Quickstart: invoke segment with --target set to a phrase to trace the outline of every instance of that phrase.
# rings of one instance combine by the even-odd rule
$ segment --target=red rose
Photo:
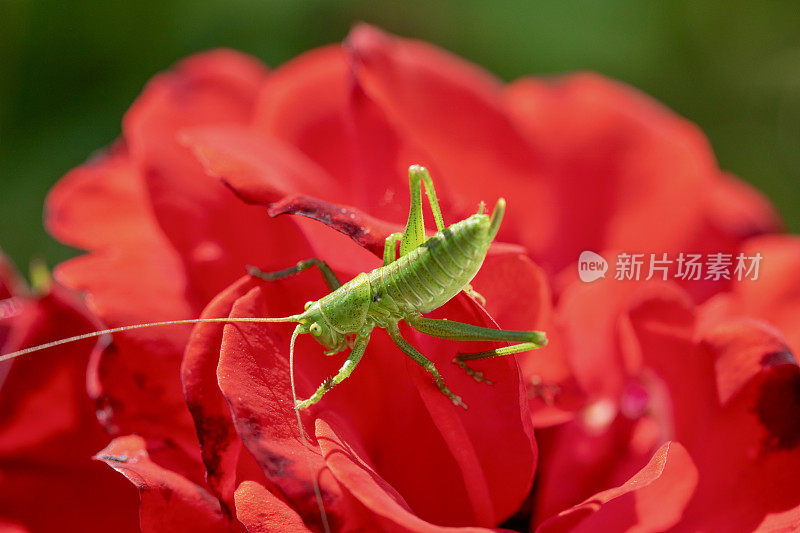
[[[325,250],[324,257],[346,277],[378,265],[378,260],[335,232],[286,217],[270,220],[263,207],[249,207],[203,170],[185,144],[205,128],[244,127],[245,120],[230,110],[255,108],[259,83],[264,81],[263,93],[281,74],[267,75],[250,60],[226,51],[194,58],[152,82],[124,120],[125,139],[100,160],[88,164],[65,178],[50,196],[48,225],[65,242],[99,251],[60,266],[55,274],[69,286],[88,292],[92,308],[110,326],[196,315],[213,295],[243,275],[244,264],[275,271]],[[320,518],[310,478],[321,468],[320,451],[304,447],[291,408],[287,367],[288,333],[286,326],[229,329],[205,324],[191,334],[180,328],[121,334],[94,368],[96,384],[91,393],[107,417],[103,421],[112,435],[139,434],[144,440],[119,440],[97,456],[135,481],[149,495],[159,486],[180,496],[179,516],[194,516],[205,525],[258,519],[260,506],[274,507],[283,516],[297,514],[309,525],[319,527]],[[531,487],[536,455],[530,417],[515,362],[509,358],[487,365],[495,383],[489,391],[450,363],[458,344],[412,335],[411,340],[438,363],[449,385],[473,404],[468,412],[459,412],[379,333],[374,333],[367,356],[353,378],[328,395],[305,429],[330,458],[320,483],[328,518],[338,528],[356,525],[417,529],[445,525],[497,525],[517,510]],[[220,293],[205,313],[221,315],[273,316],[298,312],[304,302],[327,292],[320,280],[311,273],[281,283],[263,284],[246,277]],[[325,192],[326,173],[297,148],[268,138],[261,154],[279,174],[269,184],[268,199],[281,199],[277,192]],[[521,305],[535,311],[547,304],[536,267],[515,252],[493,254],[476,285],[488,295],[509,293],[511,281],[492,274],[495,269],[514,270],[517,284],[537,299]],[[341,363],[325,363],[317,347],[299,342],[296,371],[301,397]],[[492,325],[486,314],[467,299],[458,299],[440,310],[441,316]],[[165,513],[163,498],[142,500],[142,525]],[[357,183],[329,188],[339,201],[357,193]],[[262,138],[255,133],[236,146],[256,146]],[[207,497],[191,500],[186,492],[204,491]],[[188,339],[180,386],[179,365]],[[100,232],[93,228],[97,219],[105,221]],[[407,178],[391,176],[399,185]],[[365,466],[375,473],[364,478]],[[208,503],[215,495],[222,505]]]
[[[122,139],[105,154],[68,174],[54,189],[47,203],[47,225],[58,239],[91,252],[58,266],[54,276],[67,287],[85,292],[89,309],[108,327],[191,317],[289,316],[328,291],[315,272],[268,284],[243,276],[245,264],[276,271],[313,256],[324,258],[344,279],[379,266],[384,237],[404,224],[409,203],[406,172],[411,163],[430,167],[448,224],[472,214],[480,202],[506,196],[510,203],[497,242],[472,285],[487,298],[486,310],[462,294],[431,315],[510,329],[544,329],[552,341],[547,347],[518,357],[478,362],[495,385],[479,384],[449,363],[459,344],[404,332],[440,368],[449,386],[463,396],[470,410],[456,409],[380,330],[374,332],[366,355],[353,376],[302,417],[312,445],[303,442],[291,405],[288,368],[289,326],[282,324],[155,328],[115,334],[113,344],[95,353],[88,368],[88,392],[103,428],[114,440],[97,456],[139,488],[142,530],[320,530],[314,479],[333,529],[434,530],[449,526],[497,527],[516,512],[523,523],[533,511],[523,503],[531,488],[538,454],[532,427],[544,428],[543,471],[532,500],[543,529],[618,525],[716,527],[723,493],[742,508],[731,520],[781,525],[798,501],[789,491],[777,506],[750,498],[719,474],[726,468],[759,488],[772,477],[757,475],[748,453],[762,453],[771,469],[793,469],[767,442],[792,448],[791,411],[776,408],[791,393],[796,365],[762,358],[779,337],[756,325],[727,326],[733,297],[753,301],[725,284],[699,283],[666,289],[605,281],[585,286],[576,280],[573,267],[581,250],[655,252],[734,252],[747,239],[780,227],[771,206],[750,188],[719,170],[703,136],[692,126],[633,91],[595,76],[579,75],[549,82],[527,79],[505,86],[489,74],[426,44],[398,39],[364,26],[355,29],[344,45],[316,49],[271,72],[241,53],[219,51],[194,56],[151,81],[124,119]],[[318,346],[300,339],[294,371],[301,398],[338,367],[341,359],[324,359]],[[692,419],[687,390],[703,393],[698,409],[715,431],[707,449],[696,425],[665,433],[664,428]],[[744,438],[730,441],[734,422],[752,429]],[[699,312],[690,306],[716,294]],[[753,416],[752,406],[761,406],[765,417]],[[598,504],[580,502],[596,492]]]

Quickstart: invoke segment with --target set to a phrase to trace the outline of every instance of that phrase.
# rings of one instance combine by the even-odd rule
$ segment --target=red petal
[[[792,356],[770,330],[743,323],[719,326],[704,337],[703,346],[715,360],[720,411],[705,433],[696,432],[693,442],[688,435],[686,441],[694,445],[692,453],[703,475],[703,491],[693,503],[690,523],[697,523],[699,528],[718,527],[728,530],[741,524],[751,529],[764,531],[789,530],[800,526],[800,489],[796,482],[800,469],[800,460],[797,453],[800,442],[800,369]]]
[[[201,323],[196,326],[187,345],[181,368],[181,376],[186,403],[193,417],[206,471],[206,480],[210,489],[230,511],[234,508],[234,491],[236,487],[237,464],[241,448],[241,442],[234,427],[229,407],[218,386],[216,370],[219,355],[208,351],[208,346],[219,346],[222,339],[222,327],[213,323]],[[232,293],[236,299],[245,294],[249,287],[245,280],[236,284],[213,300],[202,314],[201,318],[212,318],[230,315]],[[243,287],[244,293],[237,288]]]
[[[206,324],[197,330],[202,335],[193,341],[189,365],[193,360],[202,363],[204,375],[214,366],[216,380],[233,416],[234,426],[248,451],[252,454],[276,489],[285,496],[308,522],[321,527],[319,513],[310,481],[311,469],[318,473],[322,459],[302,443],[292,407],[287,364],[284,355],[291,327],[287,324],[231,324],[224,327],[220,324]],[[284,316],[302,309],[302,303],[296,301],[296,292],[323,291],[320,277],[309,274],[264,285],[274,292],[275,302],[283,305],[257,306],[245,316]],[[243,316],[240,307],[252,300],[252,292],[258,293],[260,283],[252,278],[246,278],[221,294],[210,311],[231,309],[231,316]],[[321,481],[328,516],[334,523],[341,519],[340,492],[336,484],[323,477]],[[213,459],[214,452],[219,451],[221,483],[231,479],[233,459],[226,448],[214,449],[215,442],[206,436],[203,440],[206,460]],[[187,382],[190,397],[197,395],[212,414],[216,412],[214,396],[219,393],[213,389],[210,376],[200,378],[208,382],[199,389]],[[297,307],[289,310],[291,303]],[[273,355],[280,350],[280,357]]]
[[[708,142],[697,128],[645,96],[621,84],[590,74],[578,74],[553,81],[526,79],[513,83],[508,93],[508,104],[517,124],[526,135],[534,150],[546,160],[553,205],[558,207],[537,237],[538,241],[524,242],[539,253],[534,257],[551,273],[567,266],[584,250],[633,250],[638,252],[733,251],[736,243],[756,232],[775,229],[775,217],[771,208],[739,182],[724,176],[718,169]],[[696,283],[686,287],[694,293],[708,293],[709,287]],[[669,224],[653,223],[660,220],[670,220]]]
[[[623,282],[611,279],[602,279],[589,284],[577,283],[569,287],[560,300],[558,308],[558,321],[575,377],[591,399],[618,397],[624,385],[626,375],[638,372],[642,362],[635,359],[625,360],[619,348],[618,323],[628,310],[639,303],[650,299],[665,300],[679,299],[683,297],[681,291],[671,284],[655,282]]]
[[[649,463],[626,483],[618,487],[599,493],[576,506],[543,523],[536,531],[542,533],[564,531],[575,532],[640,530],[645,531],[663,531],[675,526],[679,521],[683,512],[697,485],[698,474],[690,456],[681,444],[667,441],[655,454]]]
[[[47,201],[47,220],[50,230],[58,237],[72,244],[94,248],[94,252],[63,263],[55,271],[56,278],[72,289],[89,292],[88,305],[110,328],[145,322],[192,317],[195,312],[186,300],[186,281],[184,271],[174,252],[165,241],[149,213],[142,179],[133,169],[124,148],[120,147],[111,153],[71,172],[54,188]],[[167,435],[169,441],[190,453],[197,440],[180,387],[177,371],[189,328],[177,326],[144,330],[114,335],[114,344],[93,359],[90,369],[90,390],[109,430],[113,432],[136,432],[145,437],[160,440]]]
[[[203,532],[218,532],[229,531],[224,522],[217,500],[202,488],[188,480],[180,474],[166,469],[151,461],[147,453],[144,440],[137,436],[128,436],[115,439],[94,457],[123,475],[140,490],[140,527],[143,532],[169,532],[185,530]]]
[[[530,485],[535,459],[529,416],[519,408],[525,397],[513,359],[508,358],[485,364],[495,383],[493,387],[480,384],[449,363],[459,346],[454,343],[444,343],[418,334],[408,338],[436,363],[450,386],[472,407],[467,413],[455,408],[413,363],[409,363],[381,332],[374,332],[367,355],[351,378],[325,396],[315,410],[342,414],[360,440],[351,444],[362,449],[375,450],[367,461],[399,491],[419,515],[438,523],[466,524],[480,520],[494,525],[517,510]],[[308,480],[308,468],[319,469],[320,458],[301,444],[292,410],[286,354],[288,325],[253,326],[241,324],[226,327],[217,374],[220,386],[232,409],[237,430],[270,479],[306,518],[315,521],[316,505]],[[326,291],[312,277],[262,284],[234,304],[232,316],[284,316],[301,310],[303,301],[317,298]],[[308,396],[322,379],[337,369],[341,362],[327,362],[319,357],[320,350],[305,338],[298,341],[295,371],[299,397]],[[353,523],[344,496],[331,480],[324,476],[320,479],[328,515],[335,522]],[[485,321],[464,305],[455,303],[443,310],[450,319]],[[414,449],[413,461],[399,460]],[[497,442],[503,442],[503,454],[497,454]],[[410,371],[417,384],[405,377]],[[401,376],[387,382],[386,376]]]
[[[580,400],[572,383],[573,376],[563,350],[562,338],[557,330],[553,314],[549,284],[543,271],[518,250],[505,249],[493,245],[472,285],[486,300],[486,310],[501,329],[528,330],[543,330],[548,336],[547,347],[517,355],[526,382],[534,426],[540,427],[561,423],[571,418]]]
[[[250,481],[245,481],[238,486],[235,493],[235,501],[237,517],[245,526],[249,533],[269,533],[278,531],[287,533],[302,532],[310,532],[298,514],[268,490],[258,483]]]
[[[758,323],[752,322],[725,323],[709,332],[704,341],[709,350],[716,354],[715,369],[718,398],[721,404],[725,404],[757,375],[763,371],[769,371],[780,365],[797,365],[790,350],[775,331],[770,330]]]
[[[778,529],[796,527],[800,496],[795,480],[800,469],[795,451],[800,442],[800,394],[800,370],[771,330],[745,322],[724,325],[708,331],[698,344],[694,313],[684,297],[663,295],[633,304],[619,330],[620,354],[625,361],[639,363],[626,367],[630,377],[649,390],[645,414],[625,424],[625,406],[621,398],[598,435],[580,434],[575,423],[559,431],[559,438],[543,450],[544,466],[537,509],[552,508],[553,499],[570,497],[562,487],[604,485],[629,469],[645,445],[667,438],[680,442],[688,450],[699,473],[699,483],[681,518],[681,528],[688,530]],[[559,484],[556,476],[565,474],[578,482]],[[643,424],[650,424],[649,437],[641,440]],[[590,461],[581,462],[589,453]],[[576,467],[575,474],[566,469]]]
[[[121,142],[106,151],[71,171],[58,182],[49,193],[45,208],[45,222],[50,233],[59,240],[72,246],[87,249],[106,247],[120,242],[120,236],[131,238],[152,233],[156,227],[148,210],[145,187],[138,173],[130,163],[127,147]]]
[[[287,259],[274,252],[279,242],[292,261],[310,256],[305,240],[291,222],[267,222],[262,208],[247,207],[214,178],[207,177],[190,152],[176,142],[177,131],[186,126],[212,121],[216,123],[244,122],[264,73],[252,60],[228,51],[199,55],[182,63],[176,70],[156,78],[126,116],[125,130],[135,161],[130,160],[126,149],[119,149],[108,157],[73,172],[54,193],[50,205],[53,231],[71,242],[104,250],[64,264],[56,274],[71,286],[89,292],[93,309],[110,327],[148,321],[195,317],[211,296],[241,274],[247,263],[270,269],[285,268]],[[196,435],[181,393],[178,370],[189,328],[170,327],[117,335],[114,351],[109,351],[92,366],[96,375],[92,387],[103,413],[114,415],[107,422],[113,431],[140,433],[161,449],[158,459],[163,465],[173,464],[163,455],[176,445],[190,462],[196,459]],[[97,231],[99,217],[107,217],[109,232]],[[107,211],[112,202],[118,210]],[[167,229],[168,242],[161,229]]]
[[[745,322],[723,325],[706,333],[696,346],[684,336],[675,336],[674,321],[654,317],[653,310],[642,310],[631,314],[631,322],[636,332],[645,361],[667,388],[675,435],[688,449],[700,473],[698,490],[685,514],[684,522],[689,530],[729,530],[737,528],[772,530],[797,527],[800,490],[795,480],[800,473],[800,461],[796,452],[800,442],[800,369],[770,330]]]
[[[259,96],[254,125],[265,134],[296,147],[335,180],[347,203],[379,213],[381,218],[396,223],[401,223],[407,214],[408,198],[407,173],[409,164],[429,163],[425,153],[396,131],[373,101],[365,94],[353,74],[351,62],[340,46],[329,46],[308,52],[277,69],[269,78]],[[313,188],[302,193],[328,199]]]
[[[618,414],[618,407],[610,400],[600,400],[592,403],[578,413],[574,420],[564,425],[537,432],[537,440],[540,444],[540,468],[537,474],[537,488],[533,523],[537,524],[564,509],[579,503],[596,492],[623,483],[638,471],[651,456],[655,447],[662,442],[660,434],[654,441],[648,439],[644,445],[639,445],[634,438],[635,433],[655,424],[649,417],[636,422]]]
[[[538,151],[550,160],[551,184],[559,211],[551,222],[557,233],[544,235],[539,247],[546,256],[548,270],[562,268],[576,259],[582,250],[598,250],[617,247],[646,250],[658,245],[660,251],[670,251],[684,237],[691,234],[692,226],[701,216],[701,198],[695,192],[711,181],[715,169],[711,151],[699,132],[642,95],[595,75],[582,74],[553,81],[526,79],[513,83],[508,93],[508,104],[520,127]],[[665,219],[656,213],[667,213],[672,223],[655,227],[651,221]]]
[[[672,323],[675,335],[688,345],[680,348],[669,347],[679,353],[691,351],[693,318],[687,296],[673,285],[661,282],[622,282],[606,278],[589,284],[578,283],[568,288],[559,302],[559,332],[563,334],[568,358],[578,383],[586,394],[586,403],[573,422],[543,435],[542,468],[539,480],[536,513],[539,518],[545,518],[606,488],[621,483],[635,473],[659,445],[674,434],[664,432],[671,428],[672,420],[662,420],[662,415],[670,419],[669,406],[661,405],[656,392],[649,387],[644,391],[646,404],[633,413],[627,412],[625,403],[640,385],[639,376],[649,372],[642,360],[644,349],[637,345],[636,337],[623,328],[630,310],[650,305],[648,313],[641,312],[649,320],[660,324],[666,316]],[[680,366],[672,365],[674,375],[685,371],[687,381],[694,375]],[[700,378],[689,383],[701,388],[704,383]],[[567,483],[562,482],[565,476],[573,481]]]
[[[527,405],[527,390],[518,373],[518,366],[513,356],[473,362],[473,368],[482,371],[494,383],[490,386],[476,382],[451,363],[454,353],[485,350],[502,344],[445,341],[417,333],[409,329],[407,339],[435,364],[451,389],[462,397],[470,410],[453,409],[451,403],[430,383],[430,377],[407,358],[405,365],[415,382],[418,393],[455,460],[467,491],[466,497],[475,515],[472,520],[462,516],[454,523],[453,518],[432,520],[439,523],[494,525],[509,517],[522,503],[520,496],[527,492],[536,463],[537,452]],[[491,327],[497,327],[488,315],[462,294],[428,315],[432,318],[441,318]],[[404,489],[399,481],[394,485],[418,511],[420,503],[415,503],[417,489]],[[432,494],[454,489],[447,487],[452,477],[445,477],[442,487],[437,489],[433,480],[428,480],[427,489]],[[390,343],[383,353],[403,357]],[[383,443],[385,447],[399,445],[395,439]],[[503,453],[498,455],[497,442],[503,442]],[[442,497],[436,499],[438,506],[445,506]],[[427,513],[441,512],[445,509],[432,509]],[[384,371],[380,375],[394,375],[394,372]],[[419,444],[408,442],[403,445],[409,447]],[[455,507],[452,513],[464,515]]]
[[[253,264],[273,271],[285,267],[285,258],[273,252],[277,249],[284,250],[286,255],[305,254],[307,242],[291,220],[270,221],[265,219],[263,209],[246,205],[216,178],[208,176],[190,149],[180,144],[180,133],[191,128],[213,125],[217,127],[247,123],[252,112],[255,96],[266,75],[262,67],[251,58],[234,52],[220,51],[195,56],[178,64],[175,68],[154,78],[125,116],[123,130],[134,162],[144,178],[155,218],[178,253],[186,269],[195,303],[201,308],[221,290],[240,276],[245,265]]]
[[[730,174],[724,174],[712,192],[708,218],[711,224],[721,232],[720,238],[733,238],[736,243],[753,236],[777,232],[783,230],[783,224],[777,211],[765,195],[749,184]]]
[[[776,327],[782,333],[793,353],[800,353],[800,284],[797,273],[800,268],[800,239],[790,235],[774,235],[752,239],[746,242],[741,251],[745,256],[752,257],[761,254],[762,258],[759,266],[758,279],[733,283],[729,292],[716,297],[703,306],[701,318],[704,330],[729,319],[752,318],[764,320]]]
[[[486,529],[471,527],[451,527],[437,526],[418,517],[399,493],[383,479],[370,463],[362,458],[363,451],[359,449],[353,450],[353,443],[359,439],[353,435],[348,435],[334,420],[320,419],[317,424],[317,435],[321,449],[327,458],[327,464],[336,478],[368,508],[377,515],[382,530],[391,531],[430,532],[441,533],[446,531],[471,532],[486,532]]]
[[[93,341],[84,341],[25,356],[0,364],[0,448],[0,524],[6,519],[24,526],[26,531],[135,531],[136,495],[125,482],[90,460],[91,455],[108,440],[95,416],[95,409],[86,392],[86,367]],[[36,301],[27,300],[14,320],[8,350],[31,346],[90,331],[95,327],[75,296],[56,285],[50,294]]]
[[[46,221],[49,231],[57,238],[71,245],[98,251],[62,264],[56,269],[55,277],[72,288],[91,292],[90,304],[94,312],[113,325],[125,325],[146,319],[166,319],[184,317],[190,312],[183,294],[185,279],[181,265],[160,232],[150,213],[143,181],[132,165],[125,148],[120,145],[108,154],[74,170],[57,183],[48,196],[46,207]]]
[[[219,178],[247,203],[268,205],[291,193],[308,192],[336,201],[345,198],[341,186],[337,186],[329,176],[295,148],[247,127],[231,126],[209,126],[191,129],[182,133],[183,143],[191,148],[203,164],[208,174]]]
[[[429,157],[421,161],[430,167],[437,184],[445,190],[439,196],[451,203],[446,212],[462,217],[482,201],[491,202],[499,196],[513,195],[536,203],[536,209],[525,210],[523,205],[509,205],[506,222],[500,230],[501,239],[516,242],[522,241],[533,249],[550,216],[552,207],[540,180],[543,170],[537,158],[504,109],[502,85],[486,72],[435,47],[419,42],[389,36],[372,27],[360,25],[352,31],[346,43],[354,65],[354,75],[368,97],[377,104],[403,140],[424,148]]]
[[[10,260],[5,255],[0,248],[0,300],[2,300],[17,295],[22,295],[26,293],[27,289],[24,281]],[[0,318],[4,317],[0,312]]]

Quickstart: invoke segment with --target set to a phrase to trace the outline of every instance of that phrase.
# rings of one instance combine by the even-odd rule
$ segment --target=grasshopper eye
[[[304,310],[308,310],[314,303],[314,301],[307,301],[304,305]]]
[[[309,330],[311,334],[315,336],[319,336],[321,334],[322,330],[321,326],[317,323],[313,323],[310,327]]]

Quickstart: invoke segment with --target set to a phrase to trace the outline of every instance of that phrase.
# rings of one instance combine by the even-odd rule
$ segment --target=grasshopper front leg
[[[348,357],[336,375],[324,381],[318,388],[312,396],[305,400],[297,402],[296,406],[298,410],[303,410],[320,401],[324,394],[343,381],[348,378],[362,358],[369,341],[369,334],[368,336],[357,339],[355,344]]]
[[[253,266],[247,266],[247,270],[250,275],[257,277],[266,281],[275,281],[290,276],[308,269],[313,266],[317,266],[330,290],[335,290],[341,286],[341,282],[326,262],[317,258],[311,258],[298,262],[295,266],[276,272],[265,272]]]
[[[397,258],[396,242],[397,243],[402,241],[403,234],[398,232],[390,235],[386,238],[385,243],[383,257],[383,262],[384,266],[388,265],[394,262]]]

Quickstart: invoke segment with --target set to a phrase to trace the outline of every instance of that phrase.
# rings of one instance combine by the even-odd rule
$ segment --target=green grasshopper
[[[342,284],[326,262],[317,258],[305,260],[286,270],[269,273],[248,266],[249,274],[268,281],[277,280],[317,266],[332,292],[317,301],[307,302],[303,313],[281,318],[240,318],[194,319],[141,324],[94,332],[49,343],[0,356],[0,362],[25,354],[66,343],[107,334],[147,327],[205,322],[297,322],[290,344],[290,366],[292,366],[295,341],[300,334],[309,334],[332,355],[352,346],[350,353],[337,374],[323,382],[312,396],[302,401],[295,400],[295,408],[299,411],[319,402],[326,393],[349,377],[365,353],[373,328],[385,329],[398,348],[431,375],[437,387],[456,405],[466,408],[462,400],[448,388],[434,363],[409,344],[401,335],[398,325],[402,320],[418,331],[437,338],[461,341],[509,341],[517,344],[491,350],[458,354],[452,361],[478,381],[490,383],[481,373],[467,365],[468,361],[518,353],[544,346],[548,340],[543,332],[499,330],[442,319],[424,318],[423,314],[438,308],[464,290],[479,298],[469,284],[480,268],[497,233],[505,210],[505,199],[498,199],[491,216],[483,214],[483,203],[478,213],[445,228],[431,177],[424,167],[413,165],[409,169],[411,199],[408,220],[403,233],[394,233],[386,238],[382,266]],[[438,232],[426,239],[422,206],[422,184],[425,188]],[[294,395],[294,378],[292,374],[292,390]],[[397,258],[397,242],[401,252]]]

